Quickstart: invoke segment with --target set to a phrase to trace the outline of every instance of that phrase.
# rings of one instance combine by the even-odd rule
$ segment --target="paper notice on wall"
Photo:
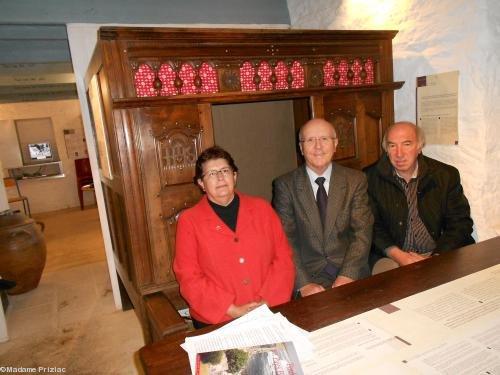
[[[458,81],[459,71],[453,71],[453,72],[417,77],[417,125],[421,127],[425,132],[427,144],[458,144]]]
[[[68,158],[71,159],[79,159],[88,157],[88,153],[84,134],[82,129],[63,129],[64,136]]]

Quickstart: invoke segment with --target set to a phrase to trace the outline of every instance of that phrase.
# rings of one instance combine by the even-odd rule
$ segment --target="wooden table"
[[[293,323],[307,330],[312,331],[409,296],[487,268],[500,263],[500,236],[474,245],[468,246],[403,267],[380,274],[308,297],[296,300],[272,309],[280,312]],[[139,355],[144,369],[147,374],[189,374],[190,370],[187,353],[179,346],[184,340],[186,336],[196,335],[211,331],[215,327],[210,327],[190,333],[177,333],[159,342],[147,345],[139,350]]]

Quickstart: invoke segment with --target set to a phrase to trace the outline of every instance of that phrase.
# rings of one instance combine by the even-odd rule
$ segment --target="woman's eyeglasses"
[[[222,177],[227,177],[232,174],[233,170],[229,167],[225,167],[218,170],[210,170],[203,174],[201,178],[206,177],[210,179],[217,179],[219,175],[224,176]]]

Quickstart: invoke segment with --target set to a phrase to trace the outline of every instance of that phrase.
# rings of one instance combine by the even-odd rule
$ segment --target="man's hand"
[[[238,305],[231,304],[228,309],[226,313],[228,315],[232,317],[233,318],[237,318],[242,316],[256,308],[266,303],[264,302],[266,301],[261,301],[259,302],[252,302],[242,305],[236,306]]]
[[[395,261],[401,266],[407,265],[413,263],[426,259],[427,257],[414,252],[406,252],[402,250],[399,247],[395,246],[387,250],[387,254],[391,259]]]
[[[344,276],[338,276],[332,285],[332,288],[346,284],[347,284],[354,281],[354,280],[348,277]]]
[[[310,283],[303,286],[303,287],[299,289],[300,291],[301,296],[304,297],[321,292],[325,290],[326,289],[322,286],[318,284],[314,283]]]

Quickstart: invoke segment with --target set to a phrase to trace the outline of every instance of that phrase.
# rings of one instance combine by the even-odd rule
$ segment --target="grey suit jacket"
[[[371,242],[373,219],[368,200],[366,177],[362,172],[344,167],[333,162],[328,197],[328,204],[324,230],[323,230],[313,190],[304,165],[278,178],[273,181],[273,205],[280,217],[289,240],[294,252],[294,259],[296,267],[296,289],[300,288],[305,285],[312,282],[320,284],[326,287],[330,287],[334,281],[322,272],[327,263],[327,259],[340,269],[338,275],[356,279],[368,276],[368,270],[367,261]]]

